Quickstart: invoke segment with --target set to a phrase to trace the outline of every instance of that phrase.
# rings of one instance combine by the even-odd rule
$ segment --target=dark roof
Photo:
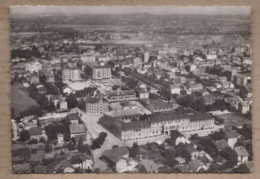
[[[129,154],[129,151],[127,147],[119,147],[121,148],[116,148],[109,150],[104,151],[102,154],[102,156],[114,163],[116,163],[121,159],[123,155]]]
[[[80,119],[78,115],[75,113],[71,113],[67,115],[67,119],[71,121],[72,120],[79,120]]]
[[[43,134],[42,133],[42,131],[40,127],[34,127],[29,129],[30,136],[39,135]]]
[[[225,134],[227,138],[237,138],[237,134],[233,131],[224,131]]]
[[[190,154],[194,153],[192,152],[197,152],[197,150],[192,146],[194,145],[186,145],[185,148],[186,151]]]

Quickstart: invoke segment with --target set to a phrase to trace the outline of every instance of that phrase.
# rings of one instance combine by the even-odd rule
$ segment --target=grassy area
[[[251,124],[251,120],[244,117],[238,114],[234,113],[227,113],[229,114],[225,114],[217,115],[218,117],[224,119],[224,125],[227,126],[240,126],[246,124]]]
[[[14,114],[15,116],[19,116],[20,113],[26,110],[32,106],[38,106],[37,102],[33,99],[28,96],[27,92],[20,88],[12,87],[11,94],[11,104],[12,102],[11,106],[12,106],[14,110]]]

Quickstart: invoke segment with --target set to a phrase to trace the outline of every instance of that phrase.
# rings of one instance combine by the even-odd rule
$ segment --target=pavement
[[[77,113],[81,114],[81,118],[84,123],[86,126],[88,131],[94,139],[98,137],[100,132],[106,132],[107,134],[106,140],[100,149],[97,149],[93,151],[93,155],[94,161],[97,161],[98,159],[102,154],[105,150],[112,149],[112,147],[116,145],[120,147],[121,146],[126,146],[126,144],[118,138],[111,133],[106,129],[99,124],[98,123],[99,120],[102,115],[94,115],[88,114],[78,108],[75,108],[71,110],[74,112],[79,112]]]

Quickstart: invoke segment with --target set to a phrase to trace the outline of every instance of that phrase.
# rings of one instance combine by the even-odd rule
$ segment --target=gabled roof
[[[198,172],[199,167],[203,166],[202,165],[202,164],[199,160],[195,159],[191,160],[191,161],[188,166],[189,166],[189,172]]]
[[[116,163],[121,159],[123,155],[129,154],[129,151],[127,147],[119,147],[121,148],[116,148],[109,150],[105,150],[102,154],[102,156],[111,161],[114,163]]]
[[[74,120],[79,120],[80,119],[78,115],[75,113],[71,113],[67,115],[67,119],[71,121]]]
[[[236,147],[234,149],[238,156],[248,157],[249,155],[246,149],[244,148],[246,147],[240,146]]]
[[[40,127],[32,127],[34,128],[30,128],[29,131],[30,136],[41,135],[42,135],[42,131]]]
[[[72,134],[85,133],[86,131],[85,125],[83,124],[74,124],[70,125],[70,133]]]

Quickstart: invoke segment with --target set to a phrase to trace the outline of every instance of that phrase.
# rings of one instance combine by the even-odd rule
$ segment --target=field
[[[28,94],[22,89],[14,87],[12,87],[11,96],[11,102],[12,102],[11,106],[13,107],[14,111],[14,115],[17,116],[22,112],[31,107],[32,106],[38,106],[37,102],[28,96]]]

